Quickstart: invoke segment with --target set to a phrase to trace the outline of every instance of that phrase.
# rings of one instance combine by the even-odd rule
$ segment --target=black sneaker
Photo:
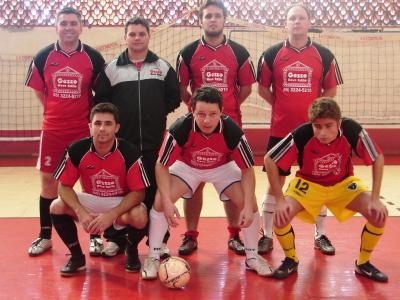
[[[320,252],[326,255],[334,255],[335,253],[335,249],[331,243],[331,241],[325,235],[321,235],[319,238],[315,239],[314,244],[314,248],[320,250]]]
[[[273,239],[266,236],[263,236],[259,239],[258,244],[258,254],[263,255],[269,253],[273,248]]]
[[[245,248],[243,243],[238,234],[228,240],[228,248],[233,251],[238,255],[245,255]]]
[[[85,269],[85,257],[83,254],[82,256],[76,257],[71,256],[71,257],[67,263],[60,271],[61,276],[67,277],[72,276],[76,274],[80,271]]]
[[[198,244],[196,239],[191,236],[187,236],[185,235],[182,243],[179,248],[179,254],[184,256],[192,254],[197,248]]]
[[[285,258],[283,262],[282,260],[282,263],[274,272],[272,276],[273,277],[277,279],[284,279],[288,277],[290,275],[295,272],[297,272],[298,266],[299,263],[290,258],[286,257]]]
[[[141,264],[138,253],[138,249],[137,248],[133,249],[129,249],[127,248],[126,254],[125,271],[134,273],[139,272],[141,268]]]
[[[355,267],[355,273],[366,277],[372,280],[380,282],[387,282],[389,277],[374,266],[368,261],[366,263],[359,265],[357,265],[357,261],[356,260]]]

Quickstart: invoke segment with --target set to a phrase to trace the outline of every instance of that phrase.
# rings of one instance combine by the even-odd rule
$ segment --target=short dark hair
[[[103,102],[105,103],[100,103],[94,106],[91,111],[90,114],[90,121],[92,121],[94,117],[95,114],[100,113],[109,113],[113,115],[115,120],[118,125],[119,121],[119,112],[117,107],[113,104],[108,102]]]
[[[332,98],[328,97],[321,97],[317,99],[310,105],[308,113],[309,119],[310,122],[314,122],[316,119],[323,118],[330,118],[339,121],[341,118],[341,111],[339,106],[336,101]]]
[[[192,109],[194,112],[197,102],[199,101],[209,103],[214,103],[218,104],[219,109],[222,111],[222,96],[220,92],[216,89],[212,87],[202,87],[198,89],[197,89],[193,95],[192,98]]]
[[[129,24],[130,25],[141,25],[145,27],[148,34],[150,34],[150,26],[147,20],[141,17],[136,17],[129,19],[125,24],[125,35],[127,32]]]
[[[307,6],[302,3],[294,3],[290,5],[286,10],[286,14],[285,15],[287,19],[287,16],[290,10],[295,7],[299,7],[303,9],[306,13],[308,17],[309,21],[311,19],[311,15],[310,10]]]
[[[76,15],[80,23],[82,23],[82,16],[80,12],[74,8],[70,7],[63,7],[57,14],[57,22],[58,20],[60,15],[66,15],[71,14]]]
[[[205,3],[200,7],[199,12],[199,19],[201,20],[203,17],[203,13],[204,9],[205,9],[209,6],[215,6],[219,8],[223,11],[223,15],[226,20],[227,16],[227,10],[223,2],[222,1],[214,0],[207,0],[209,1],[205,1]]]

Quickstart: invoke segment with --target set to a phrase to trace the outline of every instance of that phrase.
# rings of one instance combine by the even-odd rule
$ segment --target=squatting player
[[[143,279],[152,279],[157,277],[157,273],[160,263],[160,250],[163,237],[169,226],[178,226],[179,213],[174,203],[181,197],[190,198],[201,182],[209,182],[214,185],[222,201],[229,199],[240,209],[239,220],[239,225],[243,230],[246,255],[246,267],[262,276],[271,276],[272,270],[266,261],[257,254],[257,240],[259,221],[259,217],[255,195],[255,177],[253,167],[253,157],[242,130],[230,117],[222,114],[222,96],[216,89],[209,87],[201,87],[195,92],[192,98],[192,112],[178,119],[169,129],[162,146],[156,167],[156,177],[158,185],[158,189],[153,207],[150,213],[150,229],[149,233],[150,245],[149,254],[144,263],[141,274]]]
[[[142,202],[145,195],[145,188],[150,184],[142,162],[139,150],[127,141],[115,138],[120,126],[117,107],[110,103],[102,103],[95,106],[91,111],[90,120],[91,137],[82,139],[70,145],[63,159],[55,173],[55,178],[59,180],[59,198],[52,203],[50,210],[54,226],[59,235],[71,253],[71,257],[65,266],[60,271],[62,276],[71,276],[85,268],[85,257],[80,246],[74,219],[78,220],[86,232],[93,234],[100,234],[112,225],[119,230],[127,225],[137,228],[145,228],[148,219],[146,206]],[[83,192],[75,192],[73,188],[80,177]]]
[[[223,112],[240,126],[242,126],[242,119],[240,106],[251,93],[252,85],[255,81],[254,69],[248,51],[241,45],[227,38],[223,32],[228,10],[220,0],[206,1],[199,11],[199,17],[204,35],[199,39],[185,46],[180,52],[177,59],[177,70],[179,77],[181,99],[190,107],[190,97],[198,88],[206,86],[214,87],[221,92],[223,99]],[[193,199],[189,201],[184,200],[184,209],[187,228],[183,242],[179,249],[180,255],[188,255],[197,249],[197,238],[199,233],[197,229],[203,201],[202,192],[205,184],[201,184],[193,195]],[[230,236],[228,247],[236,253],[245,255],[243,244],[239,236],[240,229],[235,224],[239,215],[230,201],[225,201],[224,206],[228,219]],[[187,90],[190,84],[190,91]]]
[[[42,49],[34,58],[30,66],[25,84],[33,89],[37,97],[43,105],[44,111],[39,156],[37,167],[40,171],[41,182],[40,203],[40,229],[39,238],[34,241],[28,250],[29,256],[38,256],[52,247],[51,235],[52,227],[49,209],[51,203],[57,196],[57,181],[53,178],[53,174],[68,145],[72,142],[90,135],[88,125],[90,109],[92,105],[92,83],[104,65],[104,60],[100,53],[80,41],[79,37],[82,31],[82,22],[81,15],[77,10],[68,7],[60,10],[57,15],[56,26],[56,31],[58,35],[58,41]]]
[[[257,78],[260,96],[272,106],[271,127],[271,135],[268,142],[267,151],[273,147],[291,131],[303,123],[307,122],[307,110],[312,101],[321,96],[335,97],[337,86],[343,83],[338,65],[334,56],[331,51],[308,38],[308,31],[310,27],[310,14],[308,8],[301,4],[294,4],[287,9],[286,27],[288,34],[287,40],[272,46],[263,53],[259,61]],[[264,237],[260,238],[265,242],[261,242],[269,252],[272,248],[273,216],[275,209],[275,199],[270,188],[263,199],[263,213]],[[335,250],[325,233],[326,213],[326,207],[323,207],[317,220],[316,225],[314,246],[324,254],[334,254]],[[280,180],[282,187],[286,176],[290,174],[290,170],[284,172],[280,171]]]
[[[380,191],[383,173],[384,159],[380,150],[357,121],[346,118],[341,118],[341,112],[339,106],[332,98],[323,97],[316,100],[309,108],[309,122],[302,125],[293,131],[267,153],[264,160],[270,184],[276,198],[275,233],[285,253],[285,259],[279,268],[275,270],[273,277],[280,279],[285,278],[297,270],[299,262],[295,249],[294,232],[290,222],[296,215],[303,220],[311,223],[315,222],[322,206],[326,205],[339,221],[345,221],[357,212],[363,215],[367,220],[362,232],[360,252],[355,264],[355,272],[373,280],[384,282],[388,281],[388,277],[369,262],[371,254],[383,233],[388,214],[387,210],[380,200]],[[353,175],[352,154],[353,150],[367,165],[372,165],[372,192],[368,190],[361,180]],[[299,165],[299,169],[284,195],[281,188],[279,177],[279,170],[287,171],[296,160]]]

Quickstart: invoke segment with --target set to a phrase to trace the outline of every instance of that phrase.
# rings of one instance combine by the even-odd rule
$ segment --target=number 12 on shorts
[[[306,182],[300,179],[298,179],[297,184],[296,182],[295,188],[304,194],[306,194],[308,189],[309,189],[309,185],[308,182]]]

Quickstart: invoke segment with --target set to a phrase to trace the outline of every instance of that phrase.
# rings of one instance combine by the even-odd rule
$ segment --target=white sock
[[[258,212],[258,211],[254,213],[253,217],[253,221],[250,226],[246,228],[242,228],[243,235],[244,239],[244,243],[246,255],[246,259],[249,259],[257,257],[258,243],[258,233],[260,220],[260,216]]]
[[[158,212],[152,208],[150,211],[150,217],[149,240],[149,257],[154,257],[152,258],[160,259],[160,252],[163,238],[168,229],[168,225],[167,221],[163,212]]]
[[[320,213],[316,221],[315,228],[315,237],[316,239],[322,236],[322,235],[326,235],[325,228],[327,212],[327,207],[325,206],[324,205],[321,209]]]
[[[262,207],[263,207],[263,222],[264,236],[271,238],[273,237],[273,221],[275,210],[275,205],[276,201],[274,196],[269,194],[265,194]]]

